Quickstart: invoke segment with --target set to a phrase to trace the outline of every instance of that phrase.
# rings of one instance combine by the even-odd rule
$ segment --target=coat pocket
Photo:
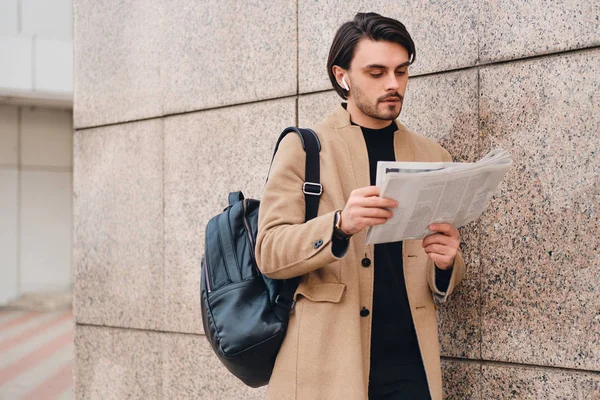
[[[346,285],[341,283],[325,283],[311,284],[301,283],[295,293],[294,298],[296,302],[301,295],[309,300],[316,302],[326,302],[337,303],[341,302],[344,293],[346,289]]]

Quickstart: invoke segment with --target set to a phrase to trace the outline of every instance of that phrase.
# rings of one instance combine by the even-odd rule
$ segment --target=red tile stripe
[[[72,314],[70,310],[69,312],[60,315],[38,326],[33,327],[26,331],[15,335],[7,339],[0,343],[0,353],[4,352],[12,347],[22,343],[36,336],[46,330],[64,321],[72,318]]]
[[[0,369],[0,386],[13,379],[25,371],[35,366],[42,361],[48,358],[58,351],[67,346],[73,341],[73,332],[69,331],[41,347],[35,350],[19,360]]]
[[[70,388],[72,384],[72,363],[68,362],[66,365],[23,397],[21,400],[32,400],[51,399],[55,398]]]
[[[10,319],[0,324],[0,332],[29,321],[44,314],[37,312],[31,312],[20,316],[14,319]]]

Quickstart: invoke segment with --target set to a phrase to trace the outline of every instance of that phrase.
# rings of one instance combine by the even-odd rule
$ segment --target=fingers
[[[365,207],[391,208],[396,208],[398,204],[396,200],[386,198],[374,197],[360,197],[356,199],[356,204]]]
[[[359,218],[363,217],[372,218],[381,218],[388,219],[393,216],[393,212],[389,210],[384,208],[374,207],[354,207],[349,209],[349,214],[354,218]]]
[[[448,269],[454,265],[454,258],[452,258],[436,253],[428,253],[428,257],[433,261],[438,268],[444,270]]]
[[[447,223],[434,223],[429,226],[429,229],[434,232],[437,232],[442,233],[449,236],[456,237],[458,238],[459,236],[458,230],[451,225]]]
[[[397,201],[392,199],[378,197],[380,192],[380,188],[376,186],[367,186],[369,187],[360,188],[353,191],[351,193],[349,200],[350,203],[363,207],[371,207],[390,208],[394,208],[398,206]]]
[[[350,206],[342,211],[342,230],[348,234],[355,234],[366,227],[383,224],[391,218],[393,214],[391,211],[381,208],[369,208],[357,206]]]
[[[424,248],[425,252],[429,254],[430,253],[434,253],[445,256],[454,256],[455,254],[455,250],[450,247],[438,244],[432,244],[425,247]]]
[[[422,242],[422,245],[429,258],[441,269],[448,269],[453,265],[460,245],[460,240],[458,230],[445,222],[440,224],[433,224],[429,226],[429,229],[437,233],[432,234],[424,238]]]
[[[342,230],[347,234],[354,234],[369,226],[384,224],[394,214],[388,209],[397,207],[397,201],[391,199],[379,197],[380,192],[380,188],[373,186],[368,186],[352,191],[346,205],[342,211]]]
[[[370,226],[379,225],[386,223],[388,220],[388,218],[361,218],[357,221],[361,224],[366,227]]]
[[[354,219],[363,218],[390,219],[394,214],[390,211],[385,209],[379,208],[356,208],[354,209],[348,209],[348,215]]]
[[[368,186],[360,188],[359,188],[352,191],[351,196],[354,194],[359,195],[363,197],[375,196],[379,196],[380,192],[380,188],[376,186]]]
[[[422,247],[426,248],[425,247],[436,244],[458,249],[460,242],[457,238],[452,237],[441,234],[433,234],[424,238],[422,242]]]

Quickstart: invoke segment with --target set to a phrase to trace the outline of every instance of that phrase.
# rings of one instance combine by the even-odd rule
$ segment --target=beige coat
[[[320,166],[323,189],[317,218],[304,223],[304,196],[301,189],[304,181],[305,154],[297,135],[288,134],[281,144],[273,163],[269,179],[263,194],[259,214],[259,231],[256,250],[258,262],[263,273],[272,278],[283,279],[303,275],[295,296],[297,303],[290,317],[288,332],[278,356],[268,389],[268,398],[275,400],[367,400],[370,356],[371,316],[361,317],[360,312],[363,307],[372,310],[375,263],[363,268],[360,261],[365,257],[373,260],[374,246],[365,244],[366,229],[353,236],[346,254],[341,259],[334,256],[331,249],[335,211],[343,208],[352,190],[370,185],[368,154],[361,129],[350,124],[349,114],[339,105],[325,120],[314,127],[321,141]],[[443,302],[462,278],[465,270],[462,255],[457,257],[449,287],[445,294],[435,289],[434,268],[421,246],[421,240],[403,242],[404,272],[409,302],[431,394],[434,400],[442,399],[440,356],[434,296]],[[451,161],[449,153],[431,140],[410,131],[398,122],[399,130],[395,133],[394,144],[396,161]]]

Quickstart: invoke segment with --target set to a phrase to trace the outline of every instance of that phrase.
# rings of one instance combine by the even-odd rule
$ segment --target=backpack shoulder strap
[[[317,216],[320,197],[324,188],[320,183],[320,142],[317,135],[313,130],[293,127],[287,127],[281,134],[276,144],[272,160],[273,160],[281,142],[286,135],[291,132],[297,133],[300,137],[303,148],[306,154],[305,175],[305,181],[302,188],[305,198],[305,222]]]
[[[281,141],[288,133],[293,132],[297,133],[300,137],[304,151],[306,152],[305,181],[302,188],[305,198],[305,222],[317,217],[320,197],[323,191],[323,188],[320,182],[320,142],[316,133],[312,130],[293,127],[287,127],[281,134],[276,144],[273,156],[274,157]],[[294,306],[294,294],[300,282],[301,276],[296,278],[288,279],[283,282],[281,289],[275,300],[275,309],[280,318],[284,318],[284,313],[288,313]]]

